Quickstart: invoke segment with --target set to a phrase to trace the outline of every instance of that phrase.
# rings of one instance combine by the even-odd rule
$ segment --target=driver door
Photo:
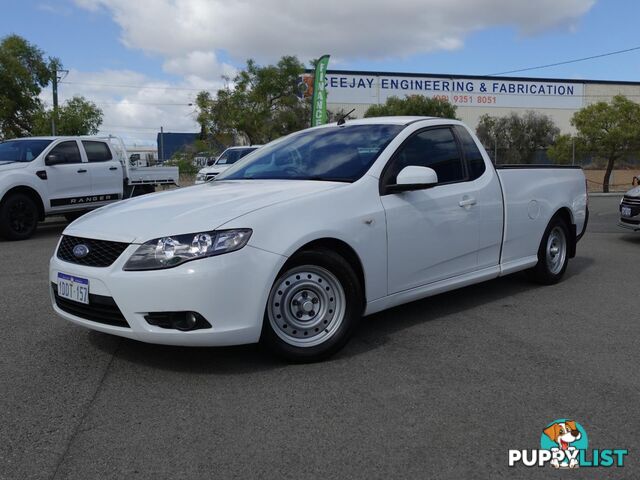
[[[381,179],[383,193],[385,185],[395,183],[397,175],[404,167],[412,165],[433,168],[438,175],[438,185],[427,189],[382,195],[381,200],[386,213],[388,245],[388,282],[389,294],[395,293],[471,272],[478,268],[479,227],[480,217],[474,204],[475,200],[469,186],[467,169],[457,141],[450,127],[436,127],[419,131],[405,141],[390,161]]]
[[[87,163],[83,161],[77,140],[67,140],[56,144],[47,154],[57,156],[64,159],[64,163],[46,166],[47,180],[47,186],[49,191],[50,207],[54,210],[66,210],[77,205],[79,200],[83,200],[92,194],[91,176],[87,167]]]

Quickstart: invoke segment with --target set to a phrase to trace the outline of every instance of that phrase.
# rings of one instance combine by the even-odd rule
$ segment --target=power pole
[[[56,136],[57,132],[56,127],[57,122],[58,106],[58,77],[57,66],[54,65],[53,75],[52,80],[53,106],[52,123],[52,136]]]
[[[163,128],[161,125],[160,130],[160,146],[159,144],[160,150],[160,162],[163,163],[164,161],[164,135]]]
[[[58,65],[56,61],[51,68],[53,68],[52,85],[53,103],[52,126],[52,136],[56,136],[57,134],[58,107],[58,82],[65,78],[69,71],[67,70],[58,69]]]

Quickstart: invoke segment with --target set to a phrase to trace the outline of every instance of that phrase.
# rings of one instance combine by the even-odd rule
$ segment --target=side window
[[[108,146],[103,142],[95,141],[82,141],[83,146],[86,152],[87,156],[89,162],[100,162],[107,161],[112,159],[112,155],[110,150]]]
[[[66,141],[60,143],[53,148],[49,153],[60,157],[64,159],[66,163],[81,163],[82,161],[79,149],[77,145],[76,141]]]
[[[395,155],[388,178],[390,183],[395,183],[397,175],[405,166],[419,166],[432,168],[438,174],[438,183],[449,183],[462,181],[466,179],[462,161],[457,144],[452,132],[449,128],[437,128],[423,131],[410,138]]]
[[[455,126],[455,131],[461,143],[465,159],[467,163],[470,177],[469,180],[474,180],[480,177],[485,172],[486,168],[485,162],[483,157],[475,142],[465,127]]]

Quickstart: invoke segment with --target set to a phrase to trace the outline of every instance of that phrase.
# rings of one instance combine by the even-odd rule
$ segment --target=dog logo
[[[579,468],[579,461],[577,457],[578,450],[585,450],[588,446],[588,442],[582,426],[573,420],[557,420],[544,428],[541,440],[541,447],[550,450],[554,453],[561,451],[564,455],[555,455],[550,464],[555,468]],[[549,439],[553,445],[548,444]],[[580,441],[584,436],[584,442]]]
[[[73,254],[77,259],[81,259],[86,257],[89,253],[90,251],[88,246],[83,244],[79,244],[73,247]]]

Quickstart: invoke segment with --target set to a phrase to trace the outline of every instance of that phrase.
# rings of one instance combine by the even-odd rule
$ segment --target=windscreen
[[[39,156],[42,152],[53,140],[12,140],[0,143],[0,162],[29,162]]]
[[[317,180],[353,182],[365,174],[378,156],[395,136],[403,129],[404,125],[385,125],[355,125],[335,126],[302,131],[271,143],[254,152],[222,174],[215,180],[272,179]]]
[[[243,150],[241,149],[228,149],[223,152],[216,162],[216,165],[230,165],[234,163],[241,158]]]

